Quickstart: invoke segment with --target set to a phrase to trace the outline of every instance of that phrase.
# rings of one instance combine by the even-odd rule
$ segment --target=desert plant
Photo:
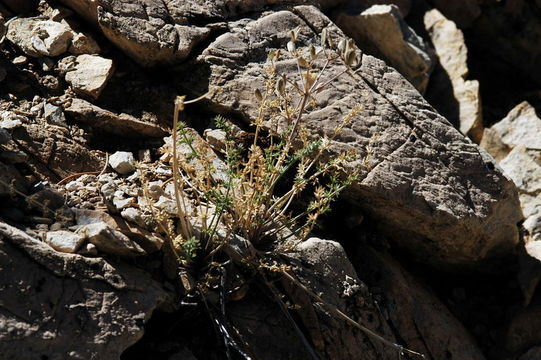
[[[265,69],[266,79],[264,87],[255,91],[255,96],[260,103],[257,117],[252,120],[253,134],[248,141],[240,139],[233,123],[219,116],[214,121],[224,136],[220,157],[197,134],[179,119],[185,105],[201,99],[186,101],[184,97],[176,98],[172,135],[164,150],[170,157],[177,215],[173,218],[152,209],[182,274],[191,273],[191,283],[184,286],[186,291],[196,291],[207,307],[206,297],[220,280],[215,275],[225,271],[224,264],[232,262],[240,266],[248,267],[265,279],[265,272],[279,273],[294,283],[319,302],[325,303],[292,275],[287,265],[276,263],[274,255],[291,251],[309,236],[321,215],[329,211],[332,203],[344,189],[357,179],[358,174],[344,171],[346,164],[356,159],[356,153],[345,152],[329,157],[329,150],[335,138],[363,110],[360,105],[353,107],[333,133],[322,137],[314,137],[304,127],[303,118],[315,100],[315,96],[358,62],[358,50],[351,40],[341,39],[335,47],[332,35],[324,30],[320,46],[297,49],[296,44],[299,31],[293,30],[286,51],[276,50],[271,52]],[[386,340],[351,319],[330,304],[326,304],[331,313],[355,326],[367,334],[396,348],[399,353],[418,354]],[[282,57],[296,61],[297,73],[290,76],[280,73],[276,64]],[[329,76],[326,71],[334,61],[346,65],[341,73]],[[224,342],[242,352],[224,326],[221,326]],[[303,209],[295,211],[295,202],[302,197],[310,200]],[[308,341],[303,340],[312,355],[317,358]],[[223,294],[220,298],[220,306],[225,314]],[[274,294],[278,292],[269,282],[265,281]],[[278,294],[275,300],[283,305]],[[301,338],[303,333],[296,327]]]

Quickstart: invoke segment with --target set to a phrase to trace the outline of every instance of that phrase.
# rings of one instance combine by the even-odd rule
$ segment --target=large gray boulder
[[[504,254],[514,248],[518,241],[517,222],[522,218],[515,186],[495,165],[494,161],[476,145],[466,139],[432,108],[402,76],[379,60],[364,54],[354,71],[344,75],[316,96],[317,103],[311,111],[304,116],[304,125],[313,134],[331,134],[347,113],[357,104],[362,104],[364,109],[358,118],[333,141],[332,153],[353,149],[363,161],[351,162],[349,170],[360,170],[360,179],[347,192],[347,197],[361,206],[382,225],[382,229],[399,245],[424,262],[446,266],[475,264],[492,256]],[[220,36],[199,56],[200,65],[210,73],[209,87],[221,88],[209,100],[216,110],[234,113],[246,119],[255,119],[258,112],[258,105],[253,96],[256,88],[264,89],[266,53],[270,50],[284,47],[290,38],[291,29],[300,28],[298,47],[317,42],[324,27],[340,35],[340,31],[316,8],[309,6],[298,6],[291,10],[282,11],[230,25],[232,30]],[[296,63],[285,56],[275,64],[280,73],[287,73],[291,80],[296,80]],[[329,78],[344,71],[344,65],[330,65],[325,76]]]
[[[118,359],[124,350],[142,337],[144,325],[156,308],[166,300],[167,295],[160,285],[143,272],[130,266],[112,263],[100,258],[86,258],[79,255],[56,252],[48,245],[5,223],[0,223],[0,300],[2,306],[0,312],[0,351],[3,359],[32,359],[37,358],[54,360],[61,359]]]

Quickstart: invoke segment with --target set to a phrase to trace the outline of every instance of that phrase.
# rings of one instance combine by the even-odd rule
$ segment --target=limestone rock
[[[73,69],[67,72],[65,76],[66,81],[73,87],[74,91],[80,94],[90,96],[95,99],[97,99],[106,85],[113,72],[113,64],[112,60],[103,58],[96,55],[83,54],[78,56],[75,61],[75,65]]]
[[[450,80],[451,90],[458,104],[457,109],[458,113],[442,112],[451,123],[458,122],[462,133],[469,136],[479,144],[483,134],[482,112],[478,81],[472,80],[467,80],[468,73],[467,60],[467,50],[463,34],[452,21],[447,20],[436,8],[425,14],[424,18],[425,26],[430,35],[437,56],[441,65],[440,71],[444,71],[446,76]],[[447,104],[450,100],[443,95],[447,90],[440,88],[447,85],[439,76],[434,79],[434,86],[430,87],[433,93],[429,100],[438,110],[445,109]]]
[[[45,234],[45,242],[49,244],[53,248],[58,251],[66,253],[75,253],[81,246],[84,242],[84,238],[81,236],[72,232],[63,230],[59,230],[57,231],[50,231]]]
[[[101,251],[108,254],[127,257],[139,256],[147,253],[136,243],[132,241],[125,235],[109,226],[104,222],[99,222],[82,226],[78,231],[78,233],[87,239]]]
[[[316,95],[317,104],[303,119],[305,127],[315,135],[331,134],[354,105],[364,105],[363,113],[332,142],[331,154],[345,150],[352,150],[365,160],[351,162],[349,170],[359,169],[361,179],[347,190],[345,196],[356,203],[380,222],[383,231],[390,235],[400,247],[407,249],[419,260],[444,266],[476,264],[484,259],[510,251],[518,241],[517,222],[522,218],[516,189],[512,181],[505,177],[486,153],[466,139],[443,118],[434,111],[411,85],[393,69],[369,55],[363,55],[359,66],[354,69],[357,73],[341,77],[331,86]],[[276,48],[284,49],[293,29],[300,27],[298,48],[318,40],[320,31],[326,27],[340,35],[339,30],[314,7],[299,6],[290,11],[283,11],[264,16],[232,30],[218,37],[199,57],[199,62],[210,70],[210,87],[218,87],[222,89],[211,97],[209,104],[223,111],[234,112],[242,117],[256,119],[258,112],[258,105],[253,96],[255,89],[264,89],[265,53]],[[291,81],[296,81],[296,64],[285,57],[276,63],[279,73],[286,73]],[[330,78],[344,70],[342,65],[330,65],[325,76]]]
[[[84,123],[90,126],[94,129],[108,133],[130,138],[158,137],[162,137],[167,134],[166,130],[155,124],[139,120],[133,116],[126,114],[117,114],[94,105],[87,101],[80,99],[73,99],[70,105],[64,109],[66,113],[77,121]]]
[[[79,255],[56,252],[47,245],[8,225],[0,223],[0,289],[0,300],[3,310],[0,316],[0,352],[5,359],[60,358],[117,360],[125,350],[143,336],[143,327],[156,307],[163,303],[167,296],[161,286],[140,270],[123,264],[112,264],[102,259],[85,258]]]
[[[359,13],[351,15],[347,12],[340,13],[335,19],[336,24],[348,35],[353,38],[361,49],[368,53],[384,60],[398,71],[422,93],[425,91],[432,68],[432,61],[429,55],[430,50],[423,40],[405,23],[397,6],[391,5],[375,5]]]
[[[124,175],[131,173],[135,170],[135,161],[133,155],[133,153],[129,152],[117,151],[109,157],[109,165],[117,172]]]
[[[48,56],[57,56],[66,52],[70,44],[73,35],[68,25],[48,20],[39,20],[35,18],[20,18],[12,21],[8,26],[7,35],[7,39],[20,48],[26,54],[33,57]]]

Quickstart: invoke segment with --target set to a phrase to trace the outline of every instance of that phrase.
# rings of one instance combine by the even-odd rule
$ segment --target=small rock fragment
[[[28,58],[25,56],[21,56],[23,55],[15,57],[12,61],[12,63],[17,66],[24,65],[27,63],[28,63]]]
[[[66,119],[63,111],[61,107],[53,105],[54,104],[45,103],[44,108],[44,117],[47,122],[51,124],[60,126],[67,127]]]
[[[65,76],[66,81],[73,87],[74,91],[80,94],[90,96],[95,99],[97,99],[106,85],[113,72],[113,64],[112,60],[103,58],[99,56],[83,54],[76,57],[74,69],[67,72]]]
[[[118,151],[109,157],[109,165],[118,173],[123,175],[131,173],[136,170],[134,157],[132,153],[128,152]]]
[[[139,210],[132,207],[130,207],[123,210],[122,209],[121,215],[124,219],[140,226],[143,227],[145,226],[145,222],[141,216],[141,212]]]
[[[78,232],[90,242],[96,246],[98,250],[108,254],[129,257],[147,254],[139,245],[132,241],[125,235],[109,226],[104,221],[91,224],[85,225],[80,228]]]
[[[45,242],[58,251],[68,253],[74,253],[80,248],[84,241],[84,238],[78,234],[69,231],[63,230],[56,231],[50,231],[46,233],[45,238]]]

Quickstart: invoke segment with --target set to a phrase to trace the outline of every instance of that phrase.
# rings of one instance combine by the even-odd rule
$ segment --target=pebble
[[[23,55],[15,57],[12,61],[13,64],[18,66],[26,64],[28,62],[28,58],[25,56],[21,56]]]
[[[124,175],[131,173],[136,170],[134,157],[132,153],[128,152],[118,151],[109,157],[109,165],[118,173]]]
[[[129,221],[136,224],[140,226],[145,226],[145,224],[143,219],[139,210],[132,207],[131,207],[124,209],[121,213],[121,217],[128,221]]]

